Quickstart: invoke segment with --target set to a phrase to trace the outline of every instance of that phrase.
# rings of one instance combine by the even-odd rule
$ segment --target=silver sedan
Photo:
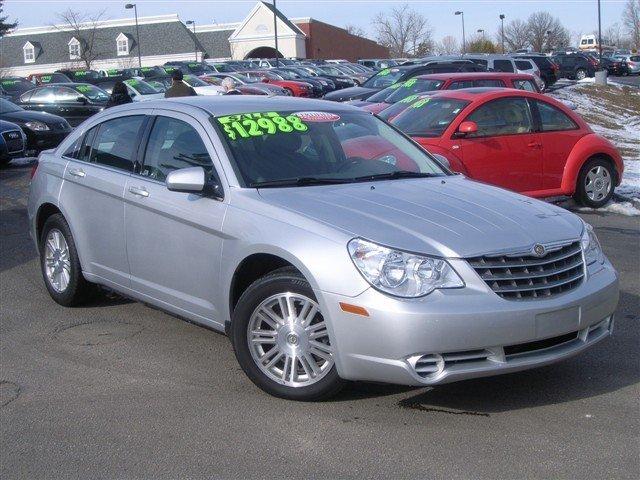
[[[324,101],[236,96],[213,98],[179,98],[116,107],[96,115],[77,128],[56,150],[42,153],[32,181],[28,209],[31,233],[40,254],[44,283],[54,301],[69,306],[85,301],[97,284],[228,334],[242,369],[256,385],[273,395],[298,400],[322,399],[336,393],[347,380],[366,380],[411,385],[429,385],[520,370],[554,362],[584,350],[611,333],[618,296],[618,278],[589,225],[564,209],[453,175],[448,168],[385,122],[354,107]]]

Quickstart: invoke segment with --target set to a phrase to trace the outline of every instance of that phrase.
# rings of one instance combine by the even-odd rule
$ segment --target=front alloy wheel
[[[272,395],[288,399],[308,401],[325,399],[337,393],[345,383],[337,374],[334,359],[334,347],[331,342],[326,321],[312,289],[304,277],[294,268],[285,266],[255,281],[241,296],[233,312],[230,332],[237,360],[245,373],[258,387]]]
[[[583,69],[578,69],[576,72],[576,79],[578,80],[582,80],[586,78],[587,76],[587,72]]]
[[[614,190],[614,176],[609,162],[598,157],[587,162],[582,168],[578,177],[578,182],[576,192],[574,196],[575,200],[588,207],[597,208],[604,206],[609,201],[613,194]]]

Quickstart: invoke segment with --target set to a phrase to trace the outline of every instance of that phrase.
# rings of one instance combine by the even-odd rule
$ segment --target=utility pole
[[[194,38],[194,42],[195,60],[197,63],[198,59],[198,47],[196,33],[196,26],[195,21],[191,20],[189,20],[184,23],[187,25],[192,25],[193,32]]]
[[[504,14],[500,14],[499,17],[501,21],[501,37],[502,53],[505,54],[504,32],[504,22],[505,16]]]
[[[463,50],[463,54],[466,53],[466,46],[465,31],[464,16],[464,12],[462,11],[457,11],[456,10],[455,15],[461,15],[462,21],[462,30]]]
[[[277,13],[276,0],[273,0],[274,18],[274,29],[275,51],[275,64],[277,68],[279,66],[278,51],[278,43],[277,22]]]
[[[601,25],[601,4],[600,0],[597,1],[598,11],[598,41],[599,49],[598,47],[599,55],[599,65],[603,64],[602,63],[602,46]]]

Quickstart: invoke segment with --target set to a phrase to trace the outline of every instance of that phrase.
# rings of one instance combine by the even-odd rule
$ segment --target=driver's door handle
[[[85,177],[86,174],[85,173],[81,168],[71,168],[73,169],[69,169],[69,174],[76,177],[81,177],[79,178]]]
[[[130,188],[129,186],[129,192],[134,195],[142,197],[148,197],[149,193],[146,189],[142,187],[140,188],[131,186]]]
[[[540,144],[542,143],[532,142],[528,144],[528,147],[535,148],[539,148],[543,145]]]

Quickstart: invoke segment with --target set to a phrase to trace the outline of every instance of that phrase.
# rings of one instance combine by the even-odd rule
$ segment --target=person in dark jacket
[[[196,96],[197,94],[194,89],[183,81],[183,75],[182,71],[176,69],[172,73],[172,84],[170,88],[165,91],[165,98],[179,97],[188,96]]]
[[[108,108],[119,105],[130,103],[134,100],[129,96],[126,85],[121,81],[116,81],[109,99],[107,103],[106,108]]]

